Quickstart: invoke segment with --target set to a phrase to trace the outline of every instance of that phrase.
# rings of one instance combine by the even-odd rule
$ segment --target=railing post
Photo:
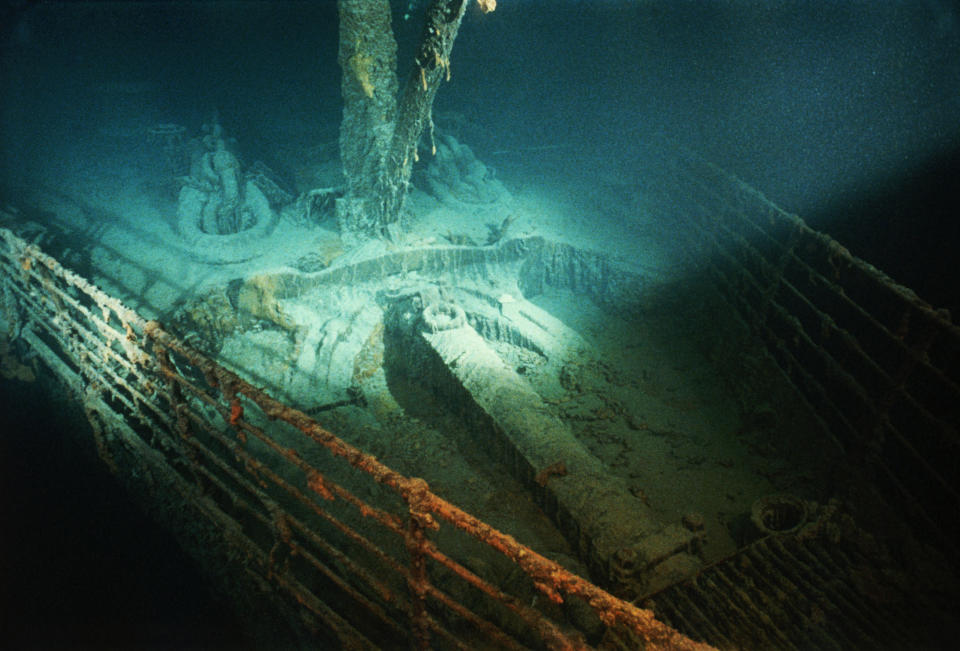
[[[13,290],[10,286],[13,282],[12,278],[5,278],[0,281],[0,319],[6,320],[8,335],[10,340],[16,339],[19,335],[22,322],[19,302]]]
[[[428,483],[422,479],[413,478],[403,481],[401,492],[408,506],[409,516],[405,540],[410,557],[409,587],[411,594],[411,629],[415,648],[425,650],[430,648],[430,636],[429,615],[426,608],[426,600],[429,584],[427,568],[427,557],[425,552],[426,538],[425,529],[438,529],[439,525],[433,517],[422,508],[423,499],[429,492]]]
[[[171,353],[169,349],[161,344],[153,333],[160,326],[155,321],[147,322],[144,332],[145,336],[150,340],[152,353],[156,359],[160,375],[168,388],[169,406],[175,420],[176,433],[184,443],[181,451],[190,463],[190,474],[196,486],[202,489],[203,485],[196,468],[200,463],[195,448],[188,443],[192,435],[192,430],[188,413],[190,408],[183,394],[180,384],[174,378],[174,374],[180,375],[171,358]]]
[[[153,351],[156,358],[164,380],[168,387],[170,407],[174,416],[178,432],[183,439],[190,438],[190,429],[189,420],[185,413],[185,403],[180,386],[172,377],[176,372],[171,361],[169,351],[154,340],[153,345]]]

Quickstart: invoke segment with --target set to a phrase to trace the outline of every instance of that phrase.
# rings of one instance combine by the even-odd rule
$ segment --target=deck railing
[[[593,616],[593,637],[605,629],[608,642],[617,636],[626,648],[642,644],[648,649],[707,649],[656,620],[652,612],[624,602],[431,492],[425,481],[401,475],[319,425],[307,415],[280,402],[137,313],[7,229],[0,229],[1,315],[8,339],[23,341],[83,403],[101,457],[117,474],[130,473],[123,460],[131,455],[167,481],[142,476],[139,480],[173,486],[205,516],[263,585],[283,596],[316,638],[349,648],[589,648],[590,637],[570,625],[563,606],[576,602]],[[485,577],[484,569],[506,560],[522,572],[527,591],[506,588]]]
[[[911,524],[953,558],[957,555],[955,541],[960,532],[960,331],[947,311],[934,308],[911,291],[853,254],[834,239],[809,227],[800,217],[785,212],[747,184],[691,153],[666,158],[672,191],[668,210],[688,225],[695,252],[724,301],[740,315],[751,336],[761,341],[788,381],[821,420],[852,468],[857,468],[909,514]]]

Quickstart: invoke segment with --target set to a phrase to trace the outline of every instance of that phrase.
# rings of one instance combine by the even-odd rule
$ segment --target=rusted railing
[[[125,471],[116,457],[120,450],[142,455],[147,450],[223,532],[224,543],[238,549],[266,582],[287,597],[322,637],[351,648],[399,647],[588,649],[588,637],[567,623],[560,605],[576,599],[585,602],[611,636],[619,636],[624,645],[658,649],[707,649],[654,619],[653,613],[620,600],[432,493],[424,480],[405,477],[193,349],[152,321],[143,318],[7,229],[1,229],[2,313],[9,339],[25,341],[83,401],[101,456],[118,474]],[[468,569],[460,548],[509,560],[524,572],[527,587],[547,597],[539,603],[482,576],[483,561]]]
[[[740,315],[753,337],[762,342],[789,382],[821,420],[848,462],[871,473],[871,478],[910,513],[913,527],[936,542],[949,556],[957,557],[955,541],[960,532],[960,328],[945,310],[938,310],[848,250],[828,235],[814,231],[799,217],[786,213],[753,188],[691,153],[671,157],[671,182],[685,189],[670,196],[671,210],[690,227],[698,257],[725,301]]]

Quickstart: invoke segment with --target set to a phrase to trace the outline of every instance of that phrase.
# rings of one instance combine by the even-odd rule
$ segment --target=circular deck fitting
[[[795,532],[806,523],[807,517],[806,505],[804,501],[791,495],[778,494],[762,497],[753,503],[751,517],[752,521],[763,534],[780,535],[790,534]]]
[[[466,324],[466,316],[464,311],[458,304],[447,302],[439,302],[427,305],[422,314],[422,319],[425,326],[432,333],[459,328]]]

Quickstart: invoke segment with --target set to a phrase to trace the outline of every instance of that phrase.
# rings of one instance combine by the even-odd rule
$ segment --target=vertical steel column
[[[406,546],[410,555],[410,570],[408,582],[411,594],[411,629],[416,649],[426,650],[430,648],[430,632],[429,615],[426,609],[426,599],[430,586],[427,570],[426,541],[425,529],[439,529],[438,523],[424,508],[424,499],[430,493],[427,481],[417,478],[403,480],[400,492],[408,506],[409,516],[405,538]]]
[[[154,336],[155,331],[161,327],[156,321],[149,321],[144,328],[144,333],[151,343],[153,353],[157,360],[160,371],[168,388],[168,394],[169,406],[174,415],[177,433],[186,444],[192,436],[189,414],[190,408],[184,397],[182,389],[178,382],[173,379],[174,373],[178,373],[170,356],[170,350],[162,345]],[[198,458],[196,450],[192,445],[187,444],[182,446],[183,455],[190,461],[190,474],[196,487],[203,488],[200,476],[196,469],[201,462]]]

